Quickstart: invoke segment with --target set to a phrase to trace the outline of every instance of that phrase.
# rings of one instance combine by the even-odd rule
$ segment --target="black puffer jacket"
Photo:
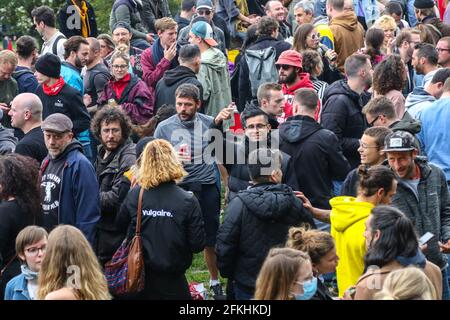
[[[200,97],[203,97],[203,89],[202,85],[198,80],[194,71],[187,67],[180,65],[173,69],[169,70],[165,72],[163,78],[159,80],[156,86],[156,98],[154,110],[154,114],[156,114],[157,109],[161,107],[164,104],[170,104],[175,106],[175,92],[178,87],[182,84],[187,83],[192,84],[198,87],[200,91]]]
[[[290,155],[293,163],[295,164],[295,171],[299,190],[302,191],[311,202],[313,206],[325,209],[330,209],[329,201],[332,196],[332,180],[343,180],[350,169],[350,166],[343,154],[336,135],[330,131],[322,128],[313,118],[306,116],[295,116],[287,119],[285,123],[281,124],[279,129],[280,133],[280,149]]]
[[[305,222],[314,227],[313,220],[309,212],[303,208],[301,201],[294,196],[291,188],[286,185],[269,183],[265,184],[259,184],[247,190],[239,192],[236,198],[232,200],[226,209],[225,218],[218,231],[216,249],[218,267],[222,276],[234,279],[240,288],[253,293],[257,276],[269,250],[275,246],[284,246],[288,233],[288,229],[292,226],[298,226]]]
[[[366,120],[361,111],[363,106],[370,100],[370,95],[366,93],[359,95],[349,87],[346,80],[340,80],[329,86],[325,93],[323,101],[323,110],[321,116],[321,124],[323,128],[333,131],[338,138],[343,150],[344,155],[350,163],[352,169],[357,167],[360,162],[360,157],[357,151],[359,147],[359,140],[367,126]]]
[[[240,66],[239,75],[239,102],[238,109],[243,110],[246,103],[257,97],[252,97],[249,70],[245,57],[244,55],[239,62]],[[271,47],[274,47],[276,51],[276,62],[283,51],[290,50],[291,46],[288,42],[282,40],[278,40],[272,37],[268,36],[262,36],[251,46],[246,50],[260,50]]]
[[[205,234],[203,218],[198,201],[192,192],[188,192],[179,187],[173,182],[168,182],[151,189],[144,191],[142,208],[143,214],[141,234],[143,242],[145,271],[179,275],[184,273],[191,266],[193,254],[203,250],[205,243]],[[136,187],[129,192],[122,206],[116,222],[117,226],[122,230],[128,230],[128,237],[134,236],[136,224],[136,216],[140,187]]]

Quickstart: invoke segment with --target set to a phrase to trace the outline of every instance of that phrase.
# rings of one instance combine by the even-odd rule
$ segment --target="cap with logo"
[[[42,122],[41,127],[42,130],[45,131],[57,132],[58,133],[71,132],[73,128],[73,124],[70,118],[63,114],[59,113],[55,113],[50,115]]]
[[[206,8],[211,10],[213,6],[211,0],[198,0],[196,3],[196,8],[197,10],[202,8]]]
[[[207,23],[203,21],[198,21],[193,24],[190,31],[195,35],[203,39],[208,45],[212,46],[216,46],[218,45],[216,41],[214,40],[213,35],[213,31],[210,25]]]
[[[415,143],[413,135],[406,131],[397,131],[387,135],[384,142],[384,149],[381,151],[388,152],[401,152],[412,151],[416,149]]]

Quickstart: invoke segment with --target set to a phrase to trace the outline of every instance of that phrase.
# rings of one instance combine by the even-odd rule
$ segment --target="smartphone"
[[[420,238],[418,241],[421,246],[425,244],[435,237],[435,235],[429,232],[426,233],[421,237]]]

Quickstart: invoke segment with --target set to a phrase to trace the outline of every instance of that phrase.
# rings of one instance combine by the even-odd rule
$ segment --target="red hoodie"
[[[289,117],[293,115],[293,102],[295,95],[295,91],[301,88],[309,88],[315,90],[309,76],[309,73],[302,72],[300,75],[300,81],[294,85],[288,88],[285,83],[282,86],[282,90],[285,98],[284,115],[281,117],[284,118],[283,122]],[[320,108],[320,101],[318,107],[316,111],[315,118],[317,118],[319,114]]]

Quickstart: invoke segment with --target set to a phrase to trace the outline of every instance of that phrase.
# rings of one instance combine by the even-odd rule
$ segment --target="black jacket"
[[[44,119],[54,113],[62,113],[69,117],[73,123],[73,133],[76,135],[88,129],[90,125],[90,116],[85,106],[81,95],[78,91],[66,83],[57,95],[52,96],[46,95],[43,91],[41,84],[37,89],[36,94],[42,102],[43,106],[43,113],[42,118]]]
[[[182,189],[172,181],[144,191],[142,209],[144,214],[142,221],[142,235],[145,267],[147,272],[158,272],[168,274],[183,274],[191,266],[193,254],[203,250],[205,243],[205,235],[203,218],[198,200],[193,194]],[[137,206],[140,187],[136,187],[129,192],[122,206],[116,222],[118,227],[123,230],[128,230],[128,235],[133,236],[135,231]]]
[[[360,157],[357,151],[359,147],[359,140],[367,126],[366,120],[361,111],[363,106],[370,100],[370,95],[366,93],[359,95],[348,86],[346,80],[340,80],[329,86],[325,93],[323,101],[323,110],[321,116],[321,124],[323,128],[328,129],[334,132],[338,138],[343,150],[344,155],[349,162],[352,168],[356,168],[360,162]]]
[[[67,38],[67,39],[73,36],[82,36],[81,29],[81,22],[79,25],[75,24],[70,29],[70,22],[79,19],[79,14],[77,8],[72,8],[73,4],[71,0],[67,0],[67,2],[59,11],[58,15],[59,29]],[[95,13],[93,8],[91,4],[87,1],[85,1],[88,11],[87,10],[88,18],[87,24],[88,28],[88,37],[97,37],[98,33]]]
[[[330,209],[329,201],[332,196],[332,180],[343,180],[350,169],[350,166],[343,154],[336,135],[332,132],[321,127],[313,118],[306,116],[294,116],[289,118],[286,122],[280,125],[280,149],[290,155],[295,166],[296,176],[299,188],[311,202],[313,206],[325,209]]]
[[[167,70],[164,74],[163,78],[159,80],[156,86],[156,98],[154,110],[154,114],[156,114],[157,109],[161,107],[164,104],[170,104],[175,106],[175,92],[178,87],[182,84],[187,83],[192,84],[198,87],[200,91],[200,97],[203,97],[203,89],[202,85],[198,80],[194,71],[187,67],[179,65],[173,69]]]
[[[292,189],[286,185],[267,183],[254,186],[247,190],[242,191],[231,201],[226,209],[224,222],[219,228],[217,238],[216,250],[218,267],[222,276],[233,279],[237,282],[238,286],[249,292],[253,292],[257,276],[269,250],[275,246],[284,246],[290,227],[307,223],[314,227],[314,222],[309,212],[303,208],[301,201],[293,195]]]
[[[252,97],[249,69],[244,55],[239,62],[239,92],[238,109],[243,110],[246,103],[252,100],[252,99],[257,97]],[[276,51],[276,61],[281,54],[281,53],[291,48],[291,45],[287,42],[282,40],[278,40],[272,37],[268,36],[262,36],[251,46],[246,49],[251,50],[261,50],[270,47],[274,47]]]

